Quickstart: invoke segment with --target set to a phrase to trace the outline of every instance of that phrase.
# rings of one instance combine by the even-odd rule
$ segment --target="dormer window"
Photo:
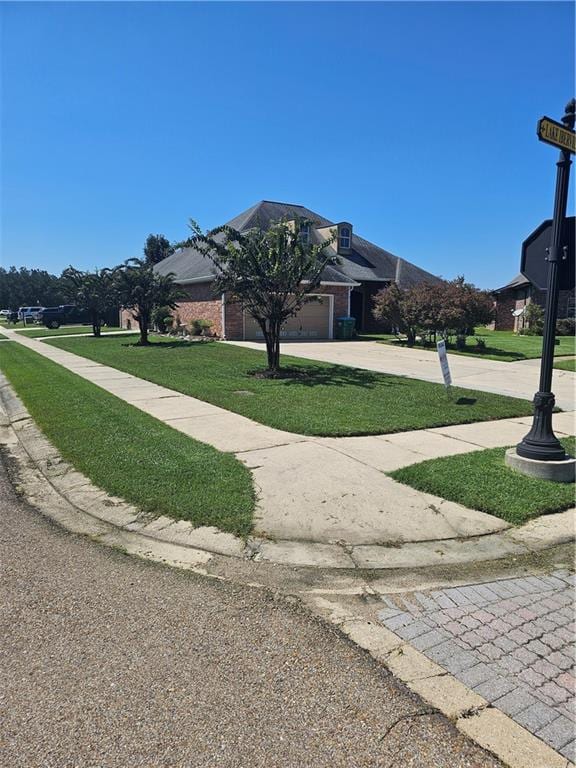
[[[351,228],[347,226],[343,226],[339,228],[338,238],[339,248],[341,250],[349,250],[351,247]]]
[[[299,232],[299,238],[303,245],[308,245],[310,241],[310,224],[301,224]]]

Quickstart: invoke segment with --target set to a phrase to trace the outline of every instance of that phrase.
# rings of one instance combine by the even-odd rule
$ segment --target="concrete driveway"
[[[441,383],[442,379],[437,353],[431,350],[399,348],[377,342],[365,341],[336,341],[332,342],[284,342],[281,346],[282,353],[325,362],[345,365],[380,372],[406,376]],[[512,396],[531,400],[538,388],[539,374],[539,360],[528,360],[513,363],[478,359],[460,355],[448,355],[454,385]],[[555,370],[553,385],[557,403],[563,410],[572,410],[574,406],[574,388],[576,381],[576,375],[567,371]],[[263,349],[264,344],[256,342],[228,342],[254,349]]]

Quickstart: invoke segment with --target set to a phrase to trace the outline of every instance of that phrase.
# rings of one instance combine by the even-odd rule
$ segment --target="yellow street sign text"
[[[538,136],[540,140],[572,153],[576,153],[576,133],[572,130],[568,129],[561,124],[546,117],[542,117],[538,123]]]

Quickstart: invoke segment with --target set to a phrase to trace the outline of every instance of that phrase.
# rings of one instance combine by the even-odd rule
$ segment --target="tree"
[[[154,309],[160,306],[165,306],[175,310],[180,293],[174,283],[172,274],[162,275],[155,272],[152,265],[141,259],[130,259],[115,271],[116,279],[116,286],[120,303],[126,309],[131,310],[134,317],[138,323],[140,332],[140,338],[138,344],[144,346],[149,344],[148,333]]]
[[[106,268],[92,272],[82,272],[70,266],[61,274],[64,288],[68,296],[79,308],[84,310],[89,314],[94,336],[100,337],[102,323],[108,311],[118,304],[118,300],[114,270]]]
[[[375,295],[373,314],[376,319],[387,324],[397,333],[406,334],[408,346],[413,346],[417,335],[422,329],[425,319],[425,311],[426,306],[414,289],[403,290],[394,283],[380,291]]]
[[[9,308],[15,310],[22,306],[53,306],[63,303],[65,296],[61,279],[43,270],[12,267],[6,269],[0,267],[0,308]]]
[[[242,233],[227,226],[222,226],[204,235],[194,221],[189,224],[195,235],[180,247],[192,246],[211,259],[219,270],[215,280],[215,289],[228,295],[254,317],[261,329],[266,343],[268,376],[276,376],[280,369],[280,331],[287,319],[295,315],[305,304],[318,299],[311,295],[320,284],[322,273],[326,266],[337,262],[337,256],[328,250],[335,238],[335,233],[319,244],[312,243],[301,234],[309,231],[311,223],[303,218],[292,221],[283,220],[273,223],[267,231],[255,228]]]
[[[479,290],[474,285],[465,282],[463,275],[444,283],[437,288],[441,293],[442,301],[437,320],[437,328],[444,338],[448,339],[452,336],[463,337],[474,334],[474,327],[478,325],[484,325],[492,320],[494,312],[494,301],[488,292]]]
[[[493,300],[489,292],[480,290],[470,283],[466,283],[462,276],[450,281],[442,281],[438,283],[420,283],[408,289],[401,289],[395,283],[376,294],[373,313],[376,319],[383,321],[400,332],[406,334],[409,346],[415,343],[417,335],[425,333],[433,335],[439,334],[448,341],[452,336],[463,337],[473,334],[475,326],[488,324],[493,317]]]
[[[164,235],[160,234],[148,234],[143,251],[146,263],[153,265],[161,261],[172,254],[175,249]]]

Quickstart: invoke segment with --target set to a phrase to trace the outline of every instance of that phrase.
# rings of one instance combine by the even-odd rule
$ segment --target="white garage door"
[[[328,295],[318,295],[319,300],[306,304],[296,316],[288,319],[281,331],[281,337],[289,339],[329,339],[332,320],[332,297]],[[263,340],[263,334],[260,328],[251,315],[245,312],[244,321],[244,340]]]

